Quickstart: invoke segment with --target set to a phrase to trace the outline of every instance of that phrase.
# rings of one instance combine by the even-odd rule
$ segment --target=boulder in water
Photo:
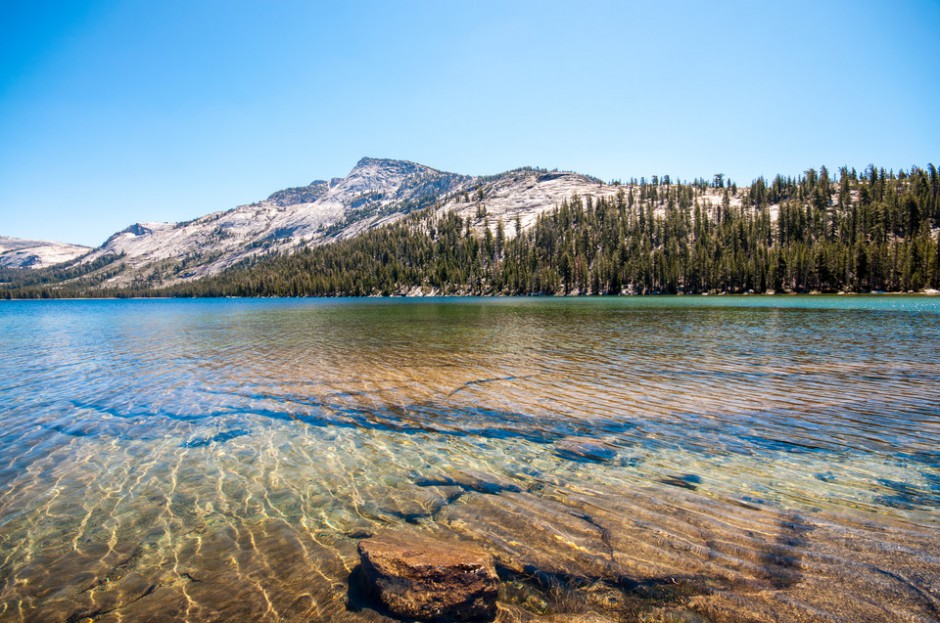
[[[402,618],[430,621],[456,621],[491,620],[495,615],[499,581],[491,555],[473,545],[459,542],[438,540],[414,531],[389,531],[359,542],[362,575],[368,591],[391,613]]]

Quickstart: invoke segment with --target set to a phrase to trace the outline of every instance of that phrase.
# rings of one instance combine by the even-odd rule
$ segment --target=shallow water
[[[653,621],[940,621],[940,299],[928,297],[676,297],[587,299],[67,301],[4,302],[0,311],[0,621],[287,621],[384,619],[349,584],[360,538],[395,525],[476,542],[495,554],[504,581],[500,619],[523,620],[560,613],[593,611],[611,619]]]

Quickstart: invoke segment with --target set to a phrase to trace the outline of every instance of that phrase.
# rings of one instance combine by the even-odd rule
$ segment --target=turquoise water
[[[940,346],[940,298],[880,296],[806,297],[721,297],[567,299],[15,301],[0,306],[0,621],[383,620],[349,585],[360,538],[396,526],[479,543],[494,553],[504,579],[502,620],[589,611],[618,620],[764,620],[927,621],[940,619]]]

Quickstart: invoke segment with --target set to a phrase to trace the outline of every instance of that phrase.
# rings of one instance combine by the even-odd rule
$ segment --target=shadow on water
[[[347,611],[358,613],[362,612],[368,608],[384,616],[391,618],[398,618],[392,613],[387,611],[379,601],[372,595],[368,589],[364,573],[362,569],[361,565],[356,565],[350,573],[347,579],[347,596],[346,607]]]
[[[801,581],[801,557],[799,550],[807,545],[808,541],[805,535],[813,530],[812,526],[806,522],[798,514],[794,514],[780,522],[780,533],[771,547],[762,553],[760,557],[764,575],[774,589],[785,589],[791,587]]]
[[[550,444],[569,437],[615,438],[619,445],[659,446],[658,438],[667,438],[676,448],[695,453],[749,455],[757,453],[838,453],[842,450],[799,441],[779,439],[773,430],[764,435],[739,432],[733,427],[715,425],[710,414],[686,414],[678,421],[636,420],[637,416],[616,415],[574,418],[563,415],[541,414],[537,417],[521,412],[432,400],[418,403],[359,406],[342,399],[349,397],[339,394],[336,399],[264,394],[247,396],[233,393],[232,397],[268,402],[267,406],[233,403],[228,407],[203,409],[194,404],[186,413],[139,405],[113,404],[106,400],[88,401],[70,400],[70,410],[62,408],[64,418],[75,419],[74,409],[121,420],[138,422],[158,418],[194,425],[232,416],[248,416],[288,422],[293,421],[314,427],[371,430],[408,435],[427,433],[464,438],[475,437],[486,439],[519,439],[538,444]],[[69,436],[92,436],[98,431],[124,438],[142,439],[149,427],[116,427],[112,430],[101,430],[103,420],[97,419],[86,427],[77,422],[47,426]],[[556,452],[560,457],[577,462],[605,462],[615,457],[609,448],[601,455],[571,453],[560,447]],[[207,436],[181,442],[182,447],[201,447],[209,443],[226,441],[239,436],[220,433],[218,437]],[[940,461],[935,456],[922,453],[911,459],[931,465]],[[497,379],[481,379],[469,383],[487,383]],[[763,412],[755,412],[747,418],[759,419]],[[55,403],[45,407],[51,411]]]
[[[505,491],[517,493],[523,490],[515,484],[508,484],[501,482],[492,482],[484,478],[467,476],[463,478],[446,477],[434,478],[420,478],[414,482],[418,487],[458,487],[464,492],[474,492],[492,495],[497,495]]]
[[[876,481],[882,486],[892,492],[886,495],[875,496],[875,502],[884,506],[905,510],[910,510],[920,507],[940,507],[940,475],[924,472],[924,476],[927,481],[927,490],[909,483],[894,480],[886,478],[880,478]]]
[[[249,435],[251,431],[239,429],[224,431],[210,437],[197,438],[180,444],[180,447],[189,448],[193,448],[206,447],[213,443],[223,443],[233,439]]]
[[[709,594],[710,590],[701,578],[675,576],[637,580],[624,577],[604,578],[579,576],[541,571],[535,568],[529,568],[520,573],[497,564],[496,569],[500,581],[498,602],[504,606],[515,607],[538,616],[581,614],[589,612],[605,612],[619,620],[637,620],[637,616],[658,607],[677,607],[697,595]],[[347,578],[346,610],[350,612],[359,613],[370,610],[380,615],[397,620],[408,621],[387,610],[371,590],[360,565],[356,565]]]
[[[671,475],[658,481],[664,484],[694,491],[698,489],[698,485],[702,483],[702,479],[700,476],[693,474],[687,474],[676,476]]]
[[[157,418],[186,423],[210,422],[226,416],[245,415],[281,421],[297,421],[309,426],[372,430],[409,435],[429,433],[458,437],[477,437],[495,439],[523,439],[534,443],[547,444],[570,435],[584,434],[590,431],[621,432],[634,428],[632,422],[594,421],[569,422],[562,419],[540,418],[536,423],[532,417],[521,413],[477,407],[461,407],[431,402],[370,408],[350,406],[344,403],[285,397],[265,396],[264,400],[283,404],[283,409],[252,406],[244,408],[231,407],[204,411],[194,408],[188,413],[171,412],[165,409],[129,408],[100,401],[70,401],[71,408],[126,421],[145,421]],[[69,436],[88,436],[102,433],[102,421],[96,419],[90,431],[74,424],[67,426],[58,424],[47,427]],[[213,442],[222,442],[248,433],[242,431],[234,436],[223,432],[212,438],[200,438],[181,443],[181,447],[201,447]],[[141,438],[142,428],[134,427],[120,433],[106,431],[122,438]]]
[[[695,596],[708,594],[712,591],[704,579],[690,576],[674,576],[637,579],[625,577],[590,577],[548,572],[530,567],[521,573],[496,565],[501,582],[499,598],[502,603],[518,607],[540,616],[604,612],[617,620],[640,621],[643,614],[662,609],[689,612],[682,606]]]

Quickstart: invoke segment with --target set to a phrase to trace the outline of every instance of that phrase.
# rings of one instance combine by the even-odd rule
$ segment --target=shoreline
[[[726,292],[712,293],[656,293],[638,294],[632,293],[610,294],[526,294],[519,295],[505,294],[441,294],[436,292],[425,294],[406,293],[402,294],[341,295],[319,296],[302,295],[294,296],[239,296],[229,295],[207,296],[101,296],[77,297],[22,297],[0,298],[0,302],[25,301],[71,301],[144,300],[208,300],[213,299],[258,300],[347,299],[364,300],[401,299],[415,300],[428,299],[529,299],[562,300],[637,299],[717,297],[724,298],[737,298],[754,297],[758,298],[837,297],[940,297],[940,290],[926,289],[919,291],[894,292],[884,291],[854,292],[796,292],[730,293]]]

